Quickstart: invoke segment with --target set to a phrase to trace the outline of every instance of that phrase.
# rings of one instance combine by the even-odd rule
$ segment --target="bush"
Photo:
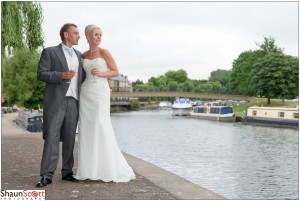
[[[139,100],[135,99],[137,100],[133,100],[131,104],[130,110],[137,111],[140,109],[140,104]]]
[[[37,69],[40,56],[40,53],[35,50],[31,50],[27,48],[21,49],[14,49],[14,55],[4,59],[2,67],[2,92],[8,101],[11,105],[15,103],[20,106],[24,106],[27,108],[37,108],[39,103],[40,105],[43,101],[44,88],[45,83],[38,81],[36,77],[37,73]]]

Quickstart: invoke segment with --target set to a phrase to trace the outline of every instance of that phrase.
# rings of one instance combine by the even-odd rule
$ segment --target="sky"
[[[298,2],[241,2],[211,2],[207,1],[177,2],[149,2],[144,1],[134,2],[41,2],[44,17],[43,24],[43,29],[45,40],[45,47],[58,45],[61,41],[59,31],[63,24],[71,22],[76,24],[80,33],[79,45],[73,47],[82,52],[89,49],[84,32],[84,28],[91,23],[100,27],[103,32],[100,47],[109,50],[117,64],[120,73],[128,76],[129,80],[133,82],[139,79],[145,82],[152,77],[163,75],[168,71],[184,69],[190,79],[208,79],[211,72],[219,69],[226,70],[231,70],[233,61],[244,51],[259,49],[256,43],[262,43],[265,37],[273,37],[278,47],[284,48],[284,53],[289,55],[298,56]]]

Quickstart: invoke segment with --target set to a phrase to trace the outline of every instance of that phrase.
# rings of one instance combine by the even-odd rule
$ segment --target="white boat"
[[[159,109],[170,109],[172,106],[172,104],[168,101],[161,101],[159,104]]]
[[[179,116],[186,116],[190,115],[190,111],[192,110],[192,106],[191,102],[189,98],[176,98],[176,99],[173,104],[172,107],[172,115]]]
[[[279,127],[286,127],[299,128],[299,109],[297,108],[290,108],[268,107],[249,107],[244,113],[242,119],[244,122],[252,124],[265,125],[269,125]]]
[[[219,121],[234,122],[236,121],[236,117],[233,111],[232,107],[228,106],[197,106],[193,108],[193,109],[190,113],[191,116],[197,118],[201,119],[205,119]]]

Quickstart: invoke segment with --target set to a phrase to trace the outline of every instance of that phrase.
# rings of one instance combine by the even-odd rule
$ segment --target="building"
[[[122,74],[119,74],[118,76],[108,79],[109,84],[110,88],[111,86],[112,92],[131,92],[133,91],[132,84],[128,79],[128,77]],[[111,97],[111,101],[128,101],[131,99],[128,97]]]

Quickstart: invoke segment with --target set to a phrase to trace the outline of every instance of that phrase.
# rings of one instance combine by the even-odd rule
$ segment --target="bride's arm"
[[[106,72],[102,72],[100,71],[96,72],[96,76],[97,75],[100,77],[110,78],[111,77],[115,77],[119,75],[119,72],[116,64],[112,56],[108,50],[104,49],[102,49],[102,52],[101,52],[107,64],[107,66],[109,69],[110,70]]]

